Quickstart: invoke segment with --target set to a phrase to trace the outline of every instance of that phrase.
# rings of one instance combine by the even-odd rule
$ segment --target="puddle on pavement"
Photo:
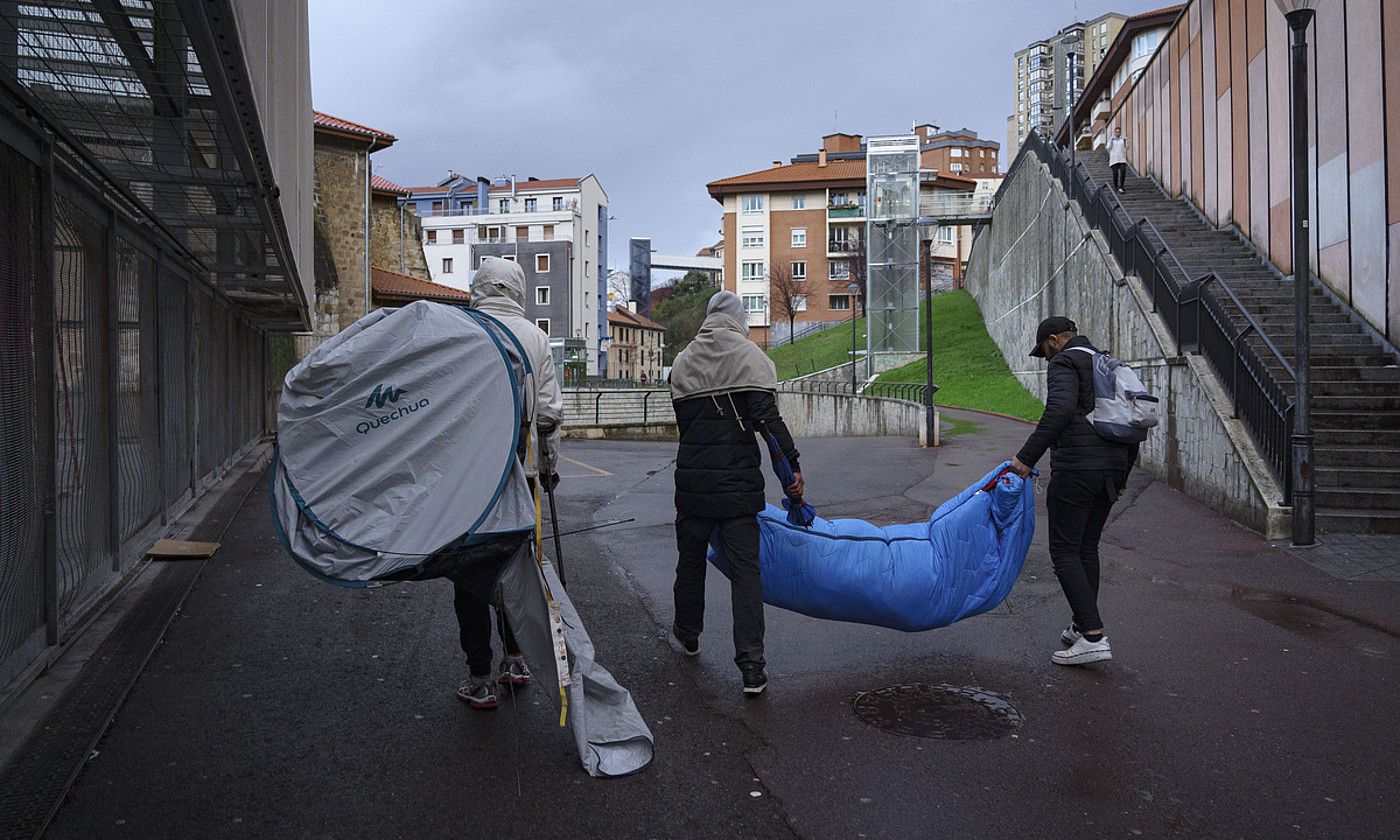
[[[1237,587],[1231,591],[1231,598],[1243,609],[1253,615],[1298,635],[1319,638],[1336,637],[1362,653],[1376,658],[1390,658],[1387,649],[1393,647],[1396,634],[1388,629],[1363,620],[1344,615],[1310,599],[1286,594]]]
[[[864,723],[895,734],[940,740],[988,740],[1000,738],[1020,728],[1025,719],[1005,698],[980,688],[914,683],[891,686],[860,693],[853,700],[854,714]]]

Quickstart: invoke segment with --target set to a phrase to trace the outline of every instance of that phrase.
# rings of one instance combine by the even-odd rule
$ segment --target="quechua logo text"
[[[374,389],[365,403],[365,408],[383,408],[386,402],[397,403],[406,390],[401,388],[397,389],[392,386],[377,385]]]
[[[368,420],[361,420],[356,425],[356,431],[363,434],[394,421],[405,417],[429,405],[430,401],[427,397],[416,401],[405,401],[400,405],[400,398],[407,393],[406,389],[385,385],[377,385],[369,396],[364,406],[366,410],[384,411],[386,404],[395,404],[393,408]]]

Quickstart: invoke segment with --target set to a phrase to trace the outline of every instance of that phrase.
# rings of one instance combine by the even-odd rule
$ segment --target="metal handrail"
[[[1134,220],[1114,191],[1097,184],[1082,161],[1071,169],[1057,147],[1032,131],[1003,182],[1003,189],[1027,152],[1036,154],[1080,205],[1090,225],[1102,231],[1125,273],[1136,273],[1147,283],[1154,313],[1162,303],[1170,308],[1161,313],[1181,352],[1183,344],[1192,345],[1197,355],[1204,354],[1223,379],[1232,399],[1234,416],[1243,418],[1285,488],[1284,504],[1292,503],[1291,448],[1288,444],[1294,405],[1283,384],[1246,339],[1254,333],[1291,381],[1297,373],[1226,280],[1213,271],[1193,281],[1155,223],[1145,217]],[[1213,291],[1219,288],[1243,317],[1244,328],[1238,327]],[[1203,312],[1208,315],[1213,332],[1206,332]],[[1188,306],[1195,306],[1194,319],[1189,317]]]
[[[1198,295],[1208,285],[1213,283],[1219,286],[1226,294],[1243,316],[1249,329],[1256,334],[1291,379],[1296,379],[1296,372],[1292,364],[1288,362],[1279,349],[1268,337],[1264,332],[1263,328],[1224,279],[1215,272],[1211,272],[1195,280],[1195,285]]]

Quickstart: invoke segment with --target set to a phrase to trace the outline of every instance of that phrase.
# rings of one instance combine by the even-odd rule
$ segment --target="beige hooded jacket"
[[[524,349],[533,371],[533,382],[527,382],[524,390],[528,415],[534,419],[534,428],[538,435],[534,449],[537,455],[534,463],[526,463],[527,473],[534,474],[537,464],[540,472],[551,473],[556,471],[562,420],[563,401],[548,336],[524,316],[525,282],[523,269],[515,262],[495,257],[484,257],[472,283],[470,306],[497,319],[514,335]]]

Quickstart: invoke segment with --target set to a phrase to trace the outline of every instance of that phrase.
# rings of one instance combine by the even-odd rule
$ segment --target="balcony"
[[[541,216],[553,213],[570,214],[577,212],[579,203],[577,199],[566,201],[557,209],[552,206],[542,209],[537,207],[533,209],[522,208],[500,211],[498,205],[494,210],[492,207],[468,206],[448,208],[438,207],[418,211],[419,218],[431,218],[493,215],[498,216],[520,215]]]
[[[852,221],[864,219],[864,207],[856,204],[835,204],[828,207],[828,219],[852,220]]]
[[[863,246],[863,242],[859,239],[853,239],[843,240],[829,240],[828,245],[827,252],[829,256],[839,256],[858,252],[862,250]]]

